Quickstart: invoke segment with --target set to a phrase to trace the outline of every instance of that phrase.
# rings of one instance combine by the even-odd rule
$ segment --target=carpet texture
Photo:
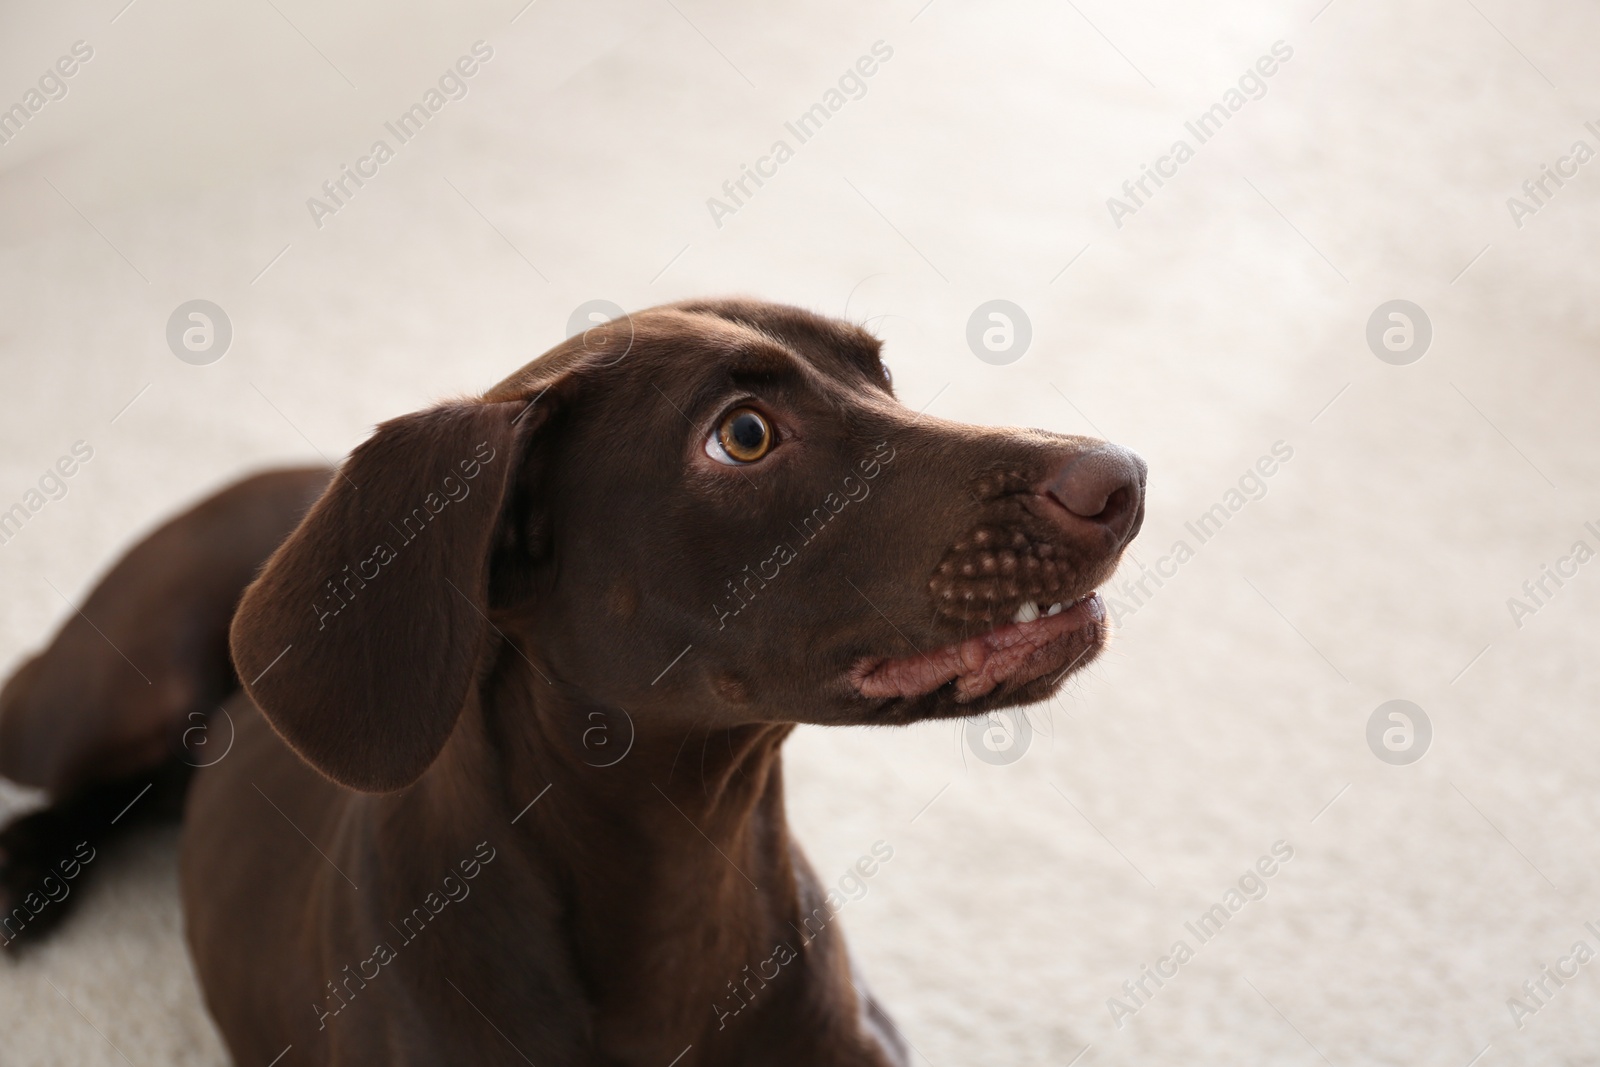
[[[0,148],[0,511],[20,502],[78,441],[93,455],[0,546],[0,667],[44,642],[118,551],[183,504],[251,469],[341,457],[379,420],[488,385],[564,337],[569,315],[590,299],[631,307],[737,291],[849,316],[880,333],[903,401],[948,419],[1100,434],[1140,451],[1151,467],[1146,528],[1110,589],[1119,628],[1112,651],[1056,700],[1003,723],[886,730],[800,730],[789,746],[790,817],[822,877],[835,881],[879,840],[895,853],[842,915],[856,955],[925,1065],[1383,1064],[1446,1067],[1600,1063],[1600,963],[1561,963],[1579,940],[1600,951],[1600,724],[1600,566],[1573,546],[1600,549],[1598,239],[1600,235],[1600,8],[1538,0],[995,3],[748,5],[692,0],[202,5],[195,0],[6,5],[0,106],[40,104]],[[0,1065],[224,1064],[182,945],[173,833],[148,833],[120,852],[56,941],[0,974]],[[220,361],[191,366],[168,348],[168,317],[193,298],[224,309],[232,338]],[[980,360],[968,342],[969,318],[995,298],[1022,309],[1032,340],[1011,363]],[[1408,700],[1411,732],[1375,709]],[[34,800],[10,789],[0,812]]]

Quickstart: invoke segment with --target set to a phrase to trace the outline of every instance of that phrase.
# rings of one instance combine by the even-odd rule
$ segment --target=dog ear
[[[490,625],[487,618],[490,561],[527,444],[548,417],[549,402],[453,403],[386,422],[355,451],[305,518],[273,555],[241,599],[230,633],[232,655],[242,684],[275,730],[306,762],[340,785],[368,792],[389,792],[413,783],[439,755],[468,697]]]

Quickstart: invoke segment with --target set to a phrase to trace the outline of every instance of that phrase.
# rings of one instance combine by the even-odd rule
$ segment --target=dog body
[[[1128,452],[1085,438],[960,426],[910,412],[894,400],[873,338],[856,328],[776,305],[723,300],[653,309],[575,337],[480,397],[387,422],[351,456],[297,526],[305,495],[284,494],[263,530],[287,530],[231,616],[232,691],[206,721],[208,754],[187,799],[181,871],[188,936],[206,1001],[238,1063],[368,1064],[529,1063],[572,1065],[906,1064],[906,1044],[855,975],[823,890],[786,830],[780,750],[796,722],[891,725],[1042,700],[1104,644],[1103,610],[1094,595],[1142,520],[1144,465]],[[61,703],[38,685],[12,683],[0,697],[0,771],[52,789],[63,803],[103,765],[125,776],[170,756],[113,759],[84,740],[51,763],[82,768],[68,779],[30,765]],[[191,626],[191,611],[172,611],[159,586],[129,602],[157,638]],[[259,538],[237,537],[231,574],[260,565]],[[138,567],[177,573],[215,563],[143,555]],[[17,676],[36,678],[50,670],[60,639]],[[180,699],[169,710],[170,736],[195,709]]]
[[[376,798],[343,791],[297,761],[241,696],[230,707],[240,725],[231,770],[204,773],[193,790],[183,849],[183,887],[190,942],[207,1002],[240,1061],[273,1045],[312,1052],[302,1063],[519,1063],[521,1050],[538,1064],[668,1063],[692,1044],[699,1063],[885,1064],[905,1062],[874,1007],[852,988],[843,942],[812,915],[827,916],[815,878],[786,837],[778,750],[787,727],[754,727],[733,755],[707,747],[707,775],[682,773],[662,796],[675,752],[641,738],[601,791],[591,788],[601,769],[534,758],[516,777],[498,775],[487,721],[463,723],[425,778],[399,796]],[[512,826],[529,799],[506,792],[513,782],[546,782],[551,788]],[[785,944],[795,955],[779,969],[760,966]]]

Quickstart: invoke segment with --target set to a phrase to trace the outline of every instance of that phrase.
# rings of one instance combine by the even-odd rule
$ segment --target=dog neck
[[[797,957],[806,940],[796,866],[785,817],[781,749],[792,724],[753,724],[727,729],[667,730],[585,700],[567,695],[524,671],[485,683],[463,717],[440,763],[420,785],[419,804],[476,808],[450,820],[460,826],[493,826],[511,857],[497,886],[481,878],[479,892],[504,893],[508,905],[548,928],[529,937],[530,963],[543,964],[550,944],[565,945],[608,1035],[621,1059],[676,1041],[663,1063],[692,1041],[724,1028],[736,1008],[744,1026],[758,1011],[798,996],[804,960],[772,983],[751,984],[747,977],[783,945]],[[463,782],[473,782],[470,806],[459,797]],[[603,744],[590,732],[599,729],[615,731]]]

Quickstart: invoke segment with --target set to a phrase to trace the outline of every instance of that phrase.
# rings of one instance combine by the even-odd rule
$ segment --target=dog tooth
[[[1012,621],[1018,623],[1025,623],[1037,620],[1041,614],[1037,605],[1032,601],[1025,601],[1018,609]]]
[[[1063,603],[1058,602],[1050,606],[1050,607],[1045,613],[1046,616],[1053,616],[1059,614],[1063,609]]]

